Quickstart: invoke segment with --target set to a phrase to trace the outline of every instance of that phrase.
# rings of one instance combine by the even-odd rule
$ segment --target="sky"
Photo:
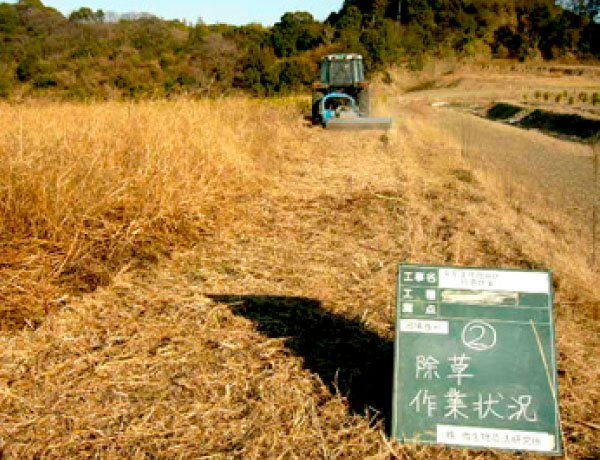
[[[225,0],[157,0],[153,1],[137,0],[42,0],[43,4],[57,9],[67,16],[73,11],[83,6],[89,7],[94,10],[101,9],[105,11],[113,11],[121,13],[134,11],[151,13],[165,19],[183,19],[195,23],[199,16],[208,24],[219,22],[238,25],[256,22],[266,25],[271,25],[278,21],[283,13],[291,11],[307,11],[311,13],[319,20],[325,20],[331,11],[337,11],[341,8],[343,0]]]

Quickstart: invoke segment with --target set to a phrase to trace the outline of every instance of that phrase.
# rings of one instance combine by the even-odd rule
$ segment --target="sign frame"
[[[522,452],[529,451],[550,455],[562,455],[562,436],[559,410],[557,356],[554,323],[554,294],[551,271],[448,266],[398,263],[392,421],[392,437],[404,443],[419,444],[442,444],[448,447]],[[534,394],[534,390],[522,391],[528,385],[514,376],[506,376],[508,386],[514,394],[494,387],[498,381],[483,380],[492,388],[486,394],[485,383],[472,385],[475,396],[467,397],[469,383],[479,380],[477,374],[468,374],[470,363],[494,371],[496,359],[504,357],[506,346],[498,343],[501,337],[506,343],[507,331],[515,330],[517,338],[527,338],[515,345],[527,347],[535,364],[536,388],[543,388],[544,397]],[[456,384],[446,392],[440,392],[445,377]],[[444,349],[455,351],[446,363]],[[414,382],[425,377],[426,390]],[[478,411],[479,420],[473,421],[476,417],[467,411]],[[485,355],[493,357],[490,365],[485,363]],[[490,423],[482,414],[492,415]],[[543,402],[534,401],[538,396]]]

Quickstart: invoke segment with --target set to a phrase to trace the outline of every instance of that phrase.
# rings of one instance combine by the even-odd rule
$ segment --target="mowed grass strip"
[[[215,175],[214,194],[206,193],[208,230],[190,246],[173,241],[170,256],[150,270],[139,264],[121,267],[110,283],[93,293],[69,298],[37,328],[0,336],[0,431],[3,453],[9,458],[310,458],[511,459],[514,454],[400,446],[388,439],[391,361],[388,354],[393,336],[395,266],[398,261],[556,269],[561,409],[569,458],[593,458],[598,455],[597,422],[599,395],[597,275],[590,267],[577,234],[578,226],[515,191],[507,195],[502,176],[476,169],[460,155],[461,136],[440,128],[442,121],[434,110],[417,103],[388,109],[398,116],[395,130],[389,133],[332,133],[305,125],[294,103],[247,103],[246,124],[263,128],[255,143],[236,144],[227,152],[229,174]],[[155,111],[157,124],[163,110],[176,110],[169,103]],[[212,109],[233,108],[233,101],[221,101]],[[231,120],[222,115],[223,131]]]

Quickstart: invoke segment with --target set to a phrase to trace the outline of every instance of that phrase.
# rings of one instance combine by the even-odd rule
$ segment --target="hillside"
[[[591,147],[483,119],[461,108],[495,99],[494,92],[513,98],[547,83],[567,89],[598,85],[595,76],[560,77],[473,68],[440,68],[418,74],[393,71],[377,87],[377,111],[395,116],[395,128],[389,132],[329,132],[302,119],[310,109],[308,98],[148,101],[140,102],[0,104],[0,201],[2,332],[0,339],[0,447],[3,459],[101,458],[106,459],[291,458],[414,459],[513,459],[514,454],[399,445],[388,437],[391,384],[396,263],[403,262],[545,269],[554,270],[562,427],[567,457],[580,460],[600,457],[600,300],[598,262],[591,259],[591,198],[579,192],[593,189]],[[548,168],[547,152],[574,168]],[[572,195],[582,199],[573,210]],[[518,458],[546,458],[532,453]]]
[[[125,16],[114,23],[114,15],[84,7],[73,12],[68,18],[37,0],[21,0],[16,4],[0,3],[0,98],[50,97],[62,99],[93,100],[169,97],[184,94],[204,97],[243,92],[261,95],[283,94],[304,91],[316,77],[318,57],[328,53],[353,51],[363,54],[370,70],[382,69],[392,64],[404,64],[415,70],[421,69],[428,58],[446,56],[468,59],[508,58],[523,61],[557,59],[571,63],[600,59],[600,25],[592,19],[598,10],[597,2],[589,2],[589,9],[556,6],[552,0],[458,0],[346,1],[340,11],[332,13],[324,23],[317,22],[309,12],[288,12],[272,28],[253,24],[242,26],[191,24],[166,20],[142,14]]]

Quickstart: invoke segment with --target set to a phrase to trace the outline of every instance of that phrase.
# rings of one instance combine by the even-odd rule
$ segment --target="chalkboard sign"
[[[556,360],[552,309],[553,305],[552,277],[550,272],[408,265],[400,264],[398,282],[392,436],[404,443],[437,444],[475,448],[486,448],[558,454],[562,451],[558,408]]]

